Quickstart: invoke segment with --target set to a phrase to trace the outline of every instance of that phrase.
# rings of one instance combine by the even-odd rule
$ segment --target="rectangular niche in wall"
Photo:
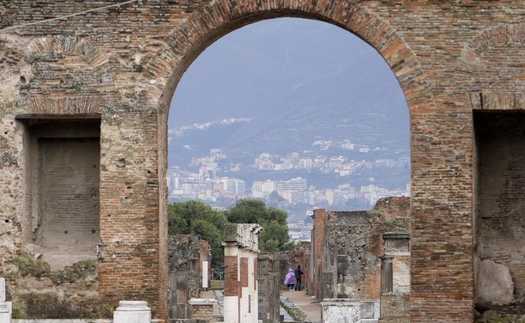
[[[525,131],[525,111],[474,111],[475,142],[476,142],[474,170],[474,181],[475,203],[474,207],[476,232],[476,253],[475,266],[477,302],[485,307],[489,304],[505,305],[525,296]]]
[[[100,119],[49,119],[24,117],[20,118],[25,124],[26,169],[27,217],[24,226],[25,251],[34,254],[40,254],[43,260],[49,263],[52,269],[59,269],[82,260],[96,259],[97,245],[100,241],[100,213],[99,198],[100,156]]]

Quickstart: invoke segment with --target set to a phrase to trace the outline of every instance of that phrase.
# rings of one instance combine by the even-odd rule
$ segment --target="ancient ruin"
[[[189,303],[191,299],[200,297],[200,291],[206,289],[210,286],[211,268],[211,260],[210,247],[207,241],[200,239],[196,236],[190,235],[178,235],[169,237],[168,255],[169,257],[169,319],[187,319],[192,317],[192,308]]]
[[[388,310],[389,299],[408,300],[410,293],[410,213],[410,198],[382,198],[371,211],[327,211],[322,209],[315,210],[313,216],[314,222],[309,259],[308,293],[323,302],[323,322],[326,317],[346,316],[355,318],[356,322],[363,320],[381,320],[381,322],[404,322],[409,320],[408,303],[399,301]]]
[[[115,309],[120,299],[144,299],[151,305],[153,317],[168,318],[168,249],[166,207],[166,128],[169,105],[179,79],[194,59],[216,39],[247,24],[276,17],[302,17],[332,23],[362,38],[379,52],[391,68],[405,94],[411,117],[410,321],[415,322],[473,322],[476,310],[497,309],[504,315],[522,312],[525,286],[525,259],[522,253],[523,167],[520,163],[523,145],[521,116],[524,109],[525,2],[518,0],[393,1],[337,0],[301,1],[162,1],[158,0],[114,1],[38,1],[13,0],[0,2],[0,180],[2,187],[0,241],[0,276],[6,277],[8,298],[22,317],[31,318],[30,310],[46,312],[42,304],[55,306],[67,318],[83,311],[91,316],[106,317],[105,308]],[[497,268],[502,287],[492,299],[485,292]],[[48,212],[50,207],[60,209],[59,200],[75,212]],[[74,169],[84,169],[83,175],[75,174]]]

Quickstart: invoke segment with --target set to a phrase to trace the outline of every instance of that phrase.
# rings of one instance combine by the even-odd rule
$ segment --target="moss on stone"
[[[19,269],[20,275],[25,276],[30,275],[38,278],[48,276],[51,271],[48,263],[38,260],[26,255],[20,255],[15,261],[15,263]]]
[[[19,296],[19,302],[20,308],[15,309],[18,317],[29,319],[77,319],[88,318],[92,319],[101,318],[111,318],[115,307],[111,304],[103,303],[99,302],[96,298],[85,299],[74,303],[68,299],[61,299],[56,294],[50,293],[30,293]]]
[[[71,266],[68,266],[63,269],[58,271],[54,271],[49,273],[49,277],[53,282],[53,283],[58,285],[64,283],[73,283],[82,278],[86,277],[88,274],[95,273],[97,266],[97,260],[90,260],[88,261],[81,261],[76,263]]]
[[[22,318],[21,313],[20,315],[20,310],[18,308],[14,308],[12,311],[12,318],[14,319],[18,319]]]
[[[26,255],[22,255],[15,260],[15,264],[18,266],[20,276],[31,276],[39,278],[44,277],[48,277],[54,284],[59,285],[65,283],[73,283],[80,279],[85,278],[87,275],[95,273],[97,269],[97,260],[89,260],[77,262],[71,266],[68,266],[61,270],[55,271],[51,271],[48,263],[38,260]]]
[[[233,223],[226,223],[224,227],[224,235],[223,240],[226,242],[236,242],[237,240],[237,224]]]
[[[500,313],[493,311],[489,311],[485,313],[484,314],[484,315],[476,320],[477,323],[525,323],[525,318],[520,318],[513,315],[508,315]]]

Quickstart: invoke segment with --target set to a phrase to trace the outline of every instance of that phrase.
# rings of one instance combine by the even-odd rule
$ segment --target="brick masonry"
[[[166,188],[165,181],[167,146],[166,124],[169,104],[179,79],[194,59],[216,39],[243,25],[269,18],[289,16],[317,19],[335,24],[361,37],[383,56],[398,79],[407,99],[411,115],[412,202],[411,322],[468,322],[474,320],[474,282],[473,267],[475,232],[473,210],[474,200],[473,189],[476,167],[474,162],[473,109],[520,110],[524,108],[525,66],[522,54],[525,48],[523,18],[525,5],[522,0],[427,0],[411,1],[329,0],[307,1],[289,0],[267,1],[177,1],[143,0],[129,4],[42,24],[4,31],[0,35],[0,181],[3,193],[0,206],[2,221],[0,251],[1,274],[9,279],[9,286],[16,286],[18,278],[15,260],[22,252],[28,211],[24,202],[27,196],[23,125],[14,118],[21,114],[70,115],[93,113],[101,116],[100,233],[102,245],[98,268],[98,294],[101,299],[115,304],[120,299],[144,299],[151,303],[155,317],[167,318],[167,251]],[[38,1],[13,0],[0,2],[0,29],[111,5],[115,1]],[[9,295],[19,292],[11,287]]]

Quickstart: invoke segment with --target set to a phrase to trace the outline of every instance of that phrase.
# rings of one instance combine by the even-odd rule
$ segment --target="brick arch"
[[[359,37],[377,50],[387,63],[397,78],[406,98],[411,116],[414,110],[426,110],[435,108],[432,95],[426,76],[423,72],[417,58],[402,38],[390,24],[357,4],[342,0],[321,0],[309,2],[299,2],[294,0],[261,1],[257,0],[216,0],[192,14],[173,29],[144,66],[142,86],[148,90],[149,102],[158,107],[158,139],[159,179],[165,178],[167,167],[167,126],[170,103],[181,77],[194,60],[212,43],[228,33],[249,24],[268,19],[284,17],[290,17],[312,19],[326,22],[344,29]],[[167,206],[167,194],[160,194],[159,213],[165,214]],[[166,192],[166,183],[162,179],[159,183],[159,191]],[[161,217],[161,223],[167,223],[166,219]],[[160,275],[167,274],[161,270]],[[163,239],[162,231],[159,238]]]
[[[525,87],[519,74],[520,68],[515,68],[523,65],[522,54],[525,49],[525,19],[514,23],[502,24],[482,30],[473,38],[465,44],[459,62],[471,77],[468,83],[468,95],[467,99],[472,109],[525,109],[525,98],[523,94]]]
[[[431,93],[425,76],[416,57],[402,38],[390,24],[357,4],[339,0],[327,0],[307,2],[301,2],[293,0],[269,1],[253,1],[245,0],[237,1],[217,0],[196,12],[172,30],[165,40],[170,52],[162,48],[146,67],[147,74],[158,81],[156,88],[162,92],[160,99],[160,112],[167,116],[172,96],[179,81],[185,71],[204,49],[221,37],[232,31],[254,22],[281,17],[293,17],[319,20],[338,26],[354,34],[375,48],[389,65],[396,76],[405,95],[410,110],[420,105],[433,106]]]
[[[480,32],[470,43],[472,49],[477,52],[481,52],[489,47],[517,44],[523,44],[525,41],[525,21],[521,21],[520,23],[499,25],[498,26],[486,29]]]
[[[28,53],[25,58],[29,63],[49,57],[63,58],[67,55],[78,56],[81,61],[88,65],[91,69],[96,70],[106,63],[107,59],[88,39],[74,36],[53,36],[51,37],[43,37],[32,40],[28,47]]]

